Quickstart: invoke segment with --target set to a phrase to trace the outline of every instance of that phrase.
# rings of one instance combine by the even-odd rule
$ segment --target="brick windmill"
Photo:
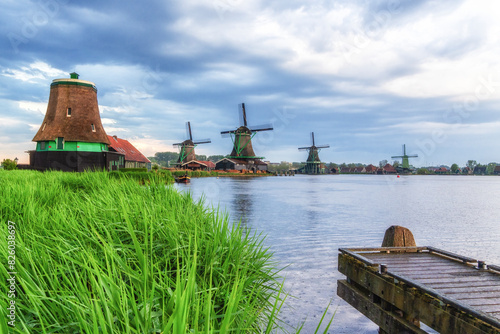
[[[403,146],[403,155],[399,156],[392,156],[391,158],[395,159],[396,158],[402,158],[402,164],[400,168],[398,165],[398,172],[404,173],[408,173],[410,171],[409,158],[414,158],[419,156],[417,155],[407,155],[406,152],[406,148],[404,143]]]
[[[193,141],[191,126],[189,120],[186,124],[187,139],[180,143],[172,144],[180,148],[179,160],[178,158],[177,164],[180,165],[184,164],[188,162],[196,160],[194,148],[200,144],[211,143],[211,139],[205,139],[201,140]]]
[[[110,142],[101,122],[97,98],[97,89],[94,83],[79,79],[78,73],[71,73],[70,78],[56,79],[52,81],[47,109],[42,125],[32,140],[37,143],[36,150],[30,151],[30,165],[32,169],[44,170],[48,169],[79,172],[89,169],[110,169],[118,164],[123,158],[124,154],[108,151]]]
[[[319,157],[319,151],[324,148],[329,148],[329,145],[316,145],[315,143],[314,132],[311,132],[311,137],[312,145],[308,147],[300,147],[299,150],[305,150],[309,152],[309,154],[306,162],[306,166],[303,167],[303,172],[307,174],[320,174],[324,173],[324,168]]]
[[[272,124],[268,124],[259,126],[249,126],[247,120],[246,112],[244,102],[240,106],[240,125],[237,129],[222,131],[221,135],[226,136],[230,136],[233,143],[233,148],[231,154],[224,159],[218,162],[216,169],[234,169],[259,170],[267,170],[267,164],[261,161],[265,157],[257,157],[254,151],[251,140],[259,132],[273,130]]]

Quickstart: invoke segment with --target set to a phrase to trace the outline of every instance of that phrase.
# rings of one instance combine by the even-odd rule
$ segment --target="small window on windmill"
[[[42,131],[44,131],[46,126],[46,123],[44,123],[42,127]]]
[[[94,124],[91,124],[91,126],[92,132],[96,132]]]
[[[58,137],[57,140],[57,149],[64,149],[64,138],[62,137]]]
[[[46,142],[40,142],[40,150],[45,150],[46,146]]]
[[[71,117],[71,108],[67,108],[67,117]]]

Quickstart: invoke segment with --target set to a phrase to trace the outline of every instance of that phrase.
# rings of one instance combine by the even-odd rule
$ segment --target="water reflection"
[[[304,333],[314,332],[314,326],[319,320],[328,303],[333,299],[333,306],[329,315],[338,307],[331,333],[377,333],[376,326],[336,297],[336,280],[343,277],[337,272],[337,253],[339,247],[380,246],[386,228],[395,224],[406,226],[413,232],[418,245],[424,246],[429,245],[472,257],[486,260],[490,263],[500,264],[500,244],[497,239],[500,228],[497,222],[500,208],[495,201],[500,195],[500,177],[410,176],[395,177],[359,175],[311,176],[298,176],[293,177],[193,179],[191,186],[178,189],[189,189],[195,199],[204,193],[208,204],[228,210],[233,221],[242,220],[247,228],[266,235],[265,243],[270,247],[283,270],[286,290],[296,298],[289,298],[283,318],[288,324],[295,325],[307,317]]]
[[[253,196],[246,192],[241,188],[235,190],[232,199],[230,202],[230,211],[232,216],[236,220],[240,219],[240,226],[246,231],[248,227],[249,214],[254,210],[253,205],[253,199],[252,201]]]

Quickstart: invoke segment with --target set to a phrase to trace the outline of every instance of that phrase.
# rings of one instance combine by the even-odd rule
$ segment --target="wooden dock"
[[[339,248],[338,270],[348,278],[338,281],[337,294],[379,326],[382,333],[428,333],[420,328],[420,322],[441,333],[500,333],[500,267],[431,247],[383,247],[379,248]]]

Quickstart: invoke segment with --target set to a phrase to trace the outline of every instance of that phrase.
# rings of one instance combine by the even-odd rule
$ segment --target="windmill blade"
[[[187,123],[186,121],[186,128],[187,138],[189,138],[192,142],[192,133],[191,128],[189,120]]]
[[[273,130],[273,125],[270,123],[266,123],[268,124],[257,125],[250,127],[248,127],[252,132],[267,131]]]
[[[232,133],[234,133],[237,131],[235,130],[228,130],[224,131],[221,131],[221,135],[228,135]]]
[[[182,146],[183,143],[174,143],[173,146]]]
[[[404,158],[404,156],[391,156],[391,159],[398,158]]]
[[[246,115],[245,104],[243,103],[242,102],[239,106],[239,110],[240,124],[244,126],[247,126],[247,120]]]
[[[313,147],[301,147],[299,148],[297,149],[299,150],[309,150]]]
[[[418,157],[418,155],[408,155],[409,158],[414,158]]]
[[[311,132],[312,146],[315,146],[314,132]]]
[[[319,145],[315,147],[319,149],[322,148],[328,148],[331,146],[329,145]]]
[[[196,145],[200,144],[211,143],[211,140],[209,139],[203,139],[199,140],[192,142]]]

